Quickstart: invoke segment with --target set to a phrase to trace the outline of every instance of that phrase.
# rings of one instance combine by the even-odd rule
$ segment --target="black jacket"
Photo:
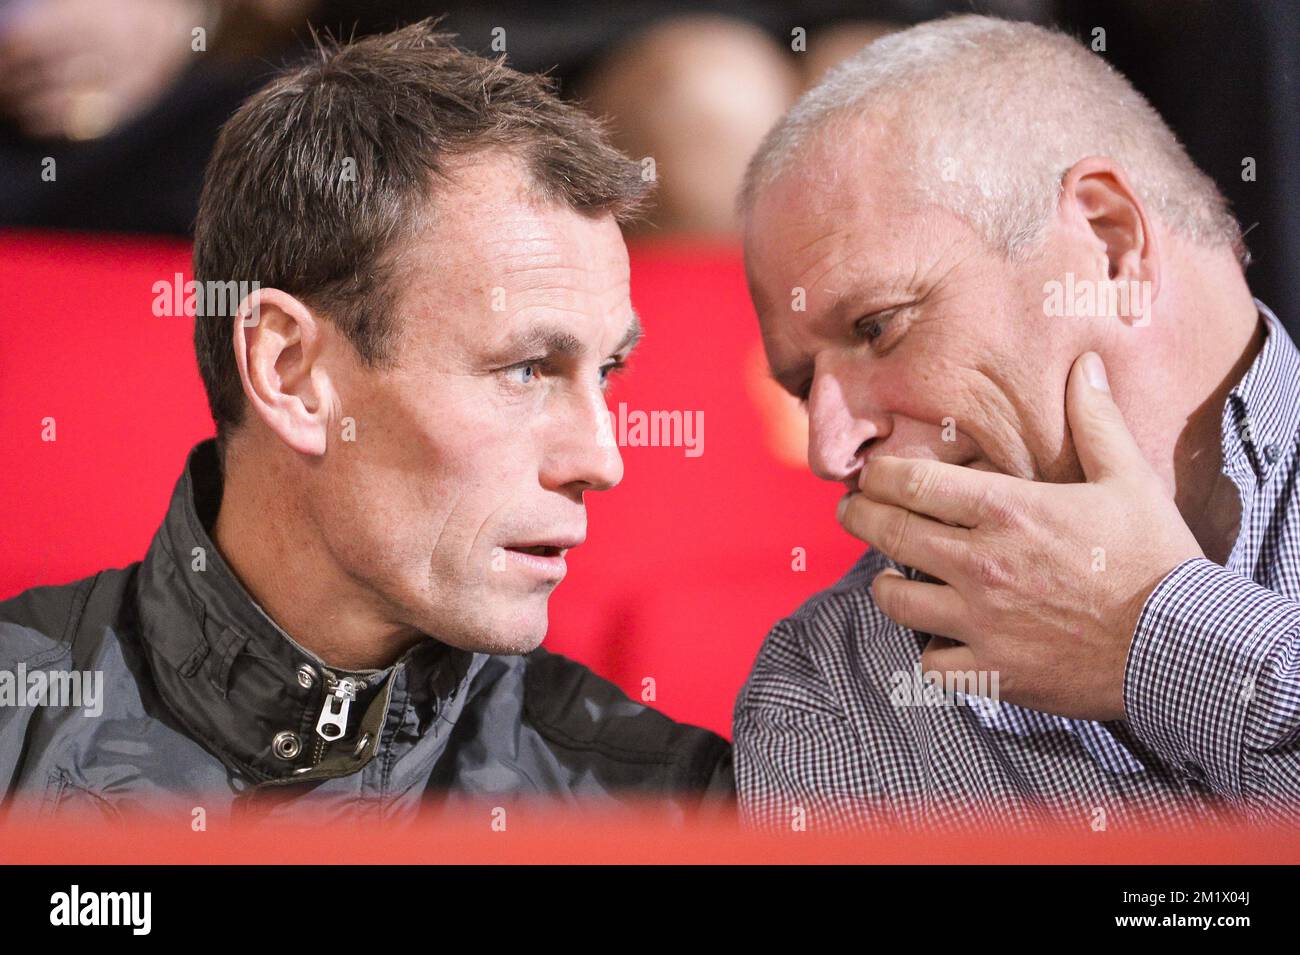
[[[731,750],[724,738],[701,728],[675,723],[575,662],[539,649],[523,657],[465,653],[429,638],[384,671],[336,672],[291,639],[258,607],[225,564],[207,533],[220,501],[221,481],[213,441],[192,450],[165,519],[142,562],[63,586],[34,588],[0,604],[0,704],[8,671],[11,705],[0,705],[0,795],[46,815],[81,808],[113,816],[122,810],[189,814],[201,805],[205,813],[265,817],[291,813],[304,798],[328,813],[365,814],[400,821],[426,809],[473,801],[500,808],[528,803],[530,795],[601,803],[655,795],[676,814],[704,804],[727,807],[732,789]],[[321,723],[328,699],[349,709],[337,739]],[[68,703],[80,676],[81,705],[36,705],[41,681],[50,703]],[[94,700],[95,673],[102,674],[102,692]]]

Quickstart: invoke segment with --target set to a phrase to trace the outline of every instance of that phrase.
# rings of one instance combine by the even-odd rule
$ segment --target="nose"
[[[548,437],[549,451],[544,457],[541,480],[548,489],[576,491],[579,495],[586,490],[607,490],[616,486],[623,478],[623,464],[603,392],[597,387],[575,393],[566,404],[563,413],[555,415]]]
[[[844,483],[849,490],[856,490],[858,476],[872,445],[888,436],[890,428],[889,419],[871,400],[867,392],[868,384],[856,376],[851,377],[820,369],[815,373],[808,399],[809,431],[808,460],[811,469],[820,479]]]

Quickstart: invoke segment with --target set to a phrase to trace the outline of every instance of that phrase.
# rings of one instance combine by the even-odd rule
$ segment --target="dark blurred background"
[[[430,15],[442,15],[463,46],[486,54],[503,53],[519,70],[551,72],[565,93],[610,118],[621,145],[635,157],[654,156],[661,175],[657,205],[643,229],[657,235],[731,235],[732,198],[747,156],[776,117],[829,67],[882,32],[930,18],[971,11],[1056,24],[1090,42],[1104,35],[1104,55],[1145,93],[1232,202],[1255,260],[1247,273],[1253,289],[1300,336],[1296,234],[1300,128],[1300,4],[1290,0],[820,0],[786,3],[574,2],[553,6],[525,2],[462,3],[432,0],[0,0],[0,224],[187,235],[192,223],[204,163],[219,125],[275,65],[305,54],[313,29],[344,37],[380,31]],[[41,178],[49,157],[55,160],[56,180]]]

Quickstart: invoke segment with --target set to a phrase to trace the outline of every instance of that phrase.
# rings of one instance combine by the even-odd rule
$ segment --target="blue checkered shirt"
[[[1263,347],[1226,402],[1222,415],[1223,472],[1237,487],[1243,507],[1239,535],[1224,567],[1203,558],[1186,561],[1165,577],[1146,601],[1132,639],[1124,680],[1125,721],[1097,722],[1070,719],[983,699],[970,687],[928,697],[921,692],[920,655],[928,637],[893,623],[872,602],[868,584],[890,561],[871,550],[832,588],[816,595],[771,631],[736,702],[733,728],[741,815],[752,824],[776,829],[1033,827],[1044,822],[1099,831],[1244,822],[1295,825],[1300,819],[1300,394],[1300,353],[1272,312],[1257,302],[1268,332]]]

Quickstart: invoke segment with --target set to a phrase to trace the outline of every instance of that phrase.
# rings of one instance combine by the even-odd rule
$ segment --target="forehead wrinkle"
[[[611,293],[597,293],[578,286],[571,282],[536,281],[516,288],[507,299],[510,312],[518,317],[525,317],[535,312],[560,313],[580,320],[588,318],[595,312],[604,312],[610,308],[606,303]]]
[[[822,291],[829,292],[834,296],[831,305],[821,311],[828,313],[833,312],[838,305],[844,293],[837,293],[822,284],[827,277],[846,262],[855,257],[852,249],[846,249],[839,257],[828,262],[824,259],[818,260],[802,274],[806,275],[813,268],[824,266],[813,281],[796,283],[801,287],[808,288],[818,288]]]
[[[830,269],[843,260],[843,256],[831,266],[823,270],[814,281],[805,281],[805,278],[819,266],[823,265],[829,255],[833,255],[833,248],[822,253],[812,252],[809,262],[796,276],[795,286],[806,288],[818,285]],[[845,229],[835,229],[820,236],[791,253],[791,258],[797,260],[800,253],[808,253],[822,243],[836,239],[845,233]]]
[[[568,248],[547,239],[545,243],[549,248],[545,254],[529,251],[513,251],[500,257],[504,276],[523,279],[525,285],[538,287],[549,284],[576,288],[585,285],[583,278],[600,272],[613,263],[602,260],[589,265],[589,256],[580,248]],[[590,291],[593,295],[602,296],[621,289],[628,283],[623,269],[615,269],[617,273],[608,288]],[[514,243],[502,243],[513,248]],[[579,264],[565,264],[576,260]]]
[[[833,227],[827,232],[823,232],[803,244],[792,250],[792,254],[798,254],[806,251],[819,243],[839,236],[848,231],[842,227]]]
[[[521,273],[549,269],[563,269],[566,253],[573,251],[547,230],[541,226],[525,235],[498,233],[484,239],[482,244],[483,258],[498,263],[503,270],[513,273]]]

